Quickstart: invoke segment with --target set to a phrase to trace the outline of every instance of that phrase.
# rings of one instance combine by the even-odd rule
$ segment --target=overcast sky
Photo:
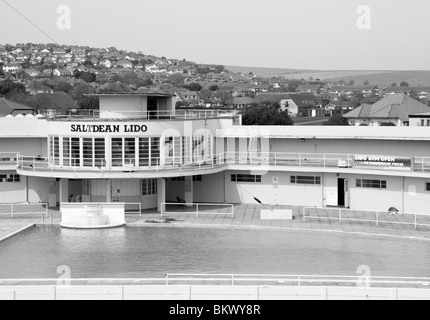
[[[28,42],[40,43],[53,42],[49,38],[4,3],[6,1],[60,44],[74,44],[98,47],[114,46],[119,49],[141,51],[145,53],[206,63],[243,66],[330,70],[334,69],[399,70],[430,70],[430,18],[430,1],[426,0],[248,0],[127,0],[118,1],[107,0],[0,0],[0,44]],[[357,8],[361,5],[367,5],[371,11],[371,30],[360,30],[357,26],[358,15]],[[57,8],[61,5],[68,5],[71,11],[71,29],[59,30]]]

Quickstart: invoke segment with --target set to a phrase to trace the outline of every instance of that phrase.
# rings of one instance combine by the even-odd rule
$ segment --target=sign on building
[[[387,156],[369,155],[354,155],[354,167],[358,168],[362,167],[379,169],[384,170],[395,170],[412,171],[412,158],[400,157]]]

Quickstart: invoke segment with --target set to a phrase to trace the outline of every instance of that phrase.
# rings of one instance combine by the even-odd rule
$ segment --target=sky
[[[218,0],[124,0],[120,1],[106,0],[0,0],[0,44],[55,42],[62,44],[98,47],[111,47],[171,58],[185,59],[199,63],[241,66],[320,70],[430,70],[430,20],[428,16],[430,9],[430,1],[426,0]],[[58,11],[60,6],[67,6],[70,10],[70,15],[65,11]],[[363,5],[367,6],[366,11],[356,11]],[[15,8],[20,14],[13,10],[6,2]]]

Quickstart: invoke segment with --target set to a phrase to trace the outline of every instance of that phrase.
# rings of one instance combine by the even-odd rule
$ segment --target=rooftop
[[[394,95],[388,96],[372,105],[368,104],[364,104],[348,113],[343,116],[346,118],[350,118],[354,119],[361,118],[366,118],[391,119],[395,118],[404,121],[408,121],[409,115],[427,112],[430,112],[430,107],[429,107],[415,99],[403,94],[396,94]]]

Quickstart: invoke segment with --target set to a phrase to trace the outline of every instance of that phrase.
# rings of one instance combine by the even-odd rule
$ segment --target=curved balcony
[[[357,164],[356,156],[345,154],[309,154],[287,153],[251,153],[223,153],[187,164],[179,163],[181,159],[166,158],[162,159],[140,159],[137,166],[135,159],[110,160],[110,165],[103,159],[92,159],[87,162],[81,159],[67,159],[68,166],[61,166],[59,159],[55,162],[47,158],[40,158],[19,156],[15,165],[19,174],[31,176],[66,178],[86,178],[90,179],[111,178],[162,178],[219,173],[226,170],[280,171],[295,172],[321,172],[352,173],[372,175],[380,175],[403,176],[430,178],[430,158],[417,157],[413,158],[397,157],[398,161],[405,161],[406,165],[400,166],[393,162],[376,165]],[[389,156],[383,156],[387,158],[397,158]]]

